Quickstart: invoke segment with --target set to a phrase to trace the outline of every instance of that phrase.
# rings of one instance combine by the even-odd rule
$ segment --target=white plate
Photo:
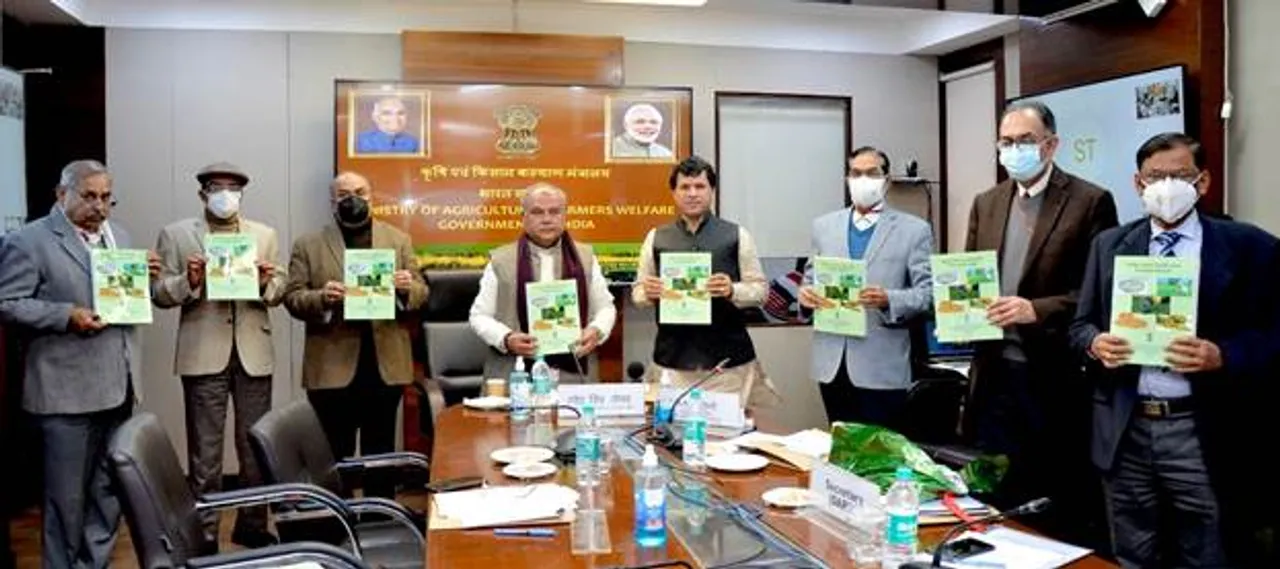
[[[492,396],[485,396],[476,398],[465,398],[463,402],[467,408],[482,410],[496,410],[509,408],[510,403],[510,399],[506,397]]]
[[[749,472],[764,469],[769,463],[768,459],[762,456],[753,454],[740,453],[738,454],[717,454],[706,458],[706,465],[715,470],[733,472]]]
[[[509,447],[493,451],[490,455],[491,460],[504,464],[544,462],[552,458],[556,455],[551,449],[543,447],[535,447],[524,446],[520,447]]]
[[[502,472],[509,477],[521,479],[535,479],[553,475],[558,471],[557,467],[551,464],[544,462],[530,462],[528,463],[518,463],[510,464],[503,468]]]
[[[811,505],[814,501],[812,492],[808,489],[795,487],[780,487],[769,490],[762,495],[762,498],[768,505],[781,508],[798,508]]]

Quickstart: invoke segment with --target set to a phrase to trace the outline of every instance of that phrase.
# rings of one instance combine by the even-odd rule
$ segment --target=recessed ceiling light
[[[582,0],[588,3],[615,4],[655,5],[671,6],[699,7],[705,5],[707,0]]]

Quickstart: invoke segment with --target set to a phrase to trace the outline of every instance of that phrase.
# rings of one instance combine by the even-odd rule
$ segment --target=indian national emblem
[[[531,105],[521,104],[515,104],[495,111],[494,115],[501,128],[501,133],[494,146],[500,154],[513,155],[529,155],[536,154],[541,147],[537,137],[536,128],[541,115],[540,111]]]

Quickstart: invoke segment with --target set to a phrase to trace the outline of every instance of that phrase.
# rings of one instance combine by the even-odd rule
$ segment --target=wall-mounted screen
[[[666,183],[673,165],[691,152],[692,90],[685,88],[638,88],[366,82],[338,81],[336,85],[336,169],[364,174],[372,186],[374,216],[410,233],[424,268],[482,268],[492,247],[515,240],[521,231],[523,189],[536,182],[552,183],[568,193],[567,225],[575,240],[592,244],[606,274],[634,272],[640,244],[649,228],[668,222],[676,215]]]
[[[24,131],[25,104],[22,74],[0,66],[0,235],[18,229],[24,223],[27,216],[25,168]]]
[[[1057,165],[1112,192],[1115,198],[1121,223],[1144,216],[1142,205],[1134,187],[1133,178],[1136,168],[1134,157],[1140,145],[1153,135],[1168,131],[1185,132],[1187,110],[1190,106],[1185,88],[1185,69],[1180,65],[1099,82],[1022,97],[1041,101],[1048,105],[1056,116],[1060,144],[1055,158]]]

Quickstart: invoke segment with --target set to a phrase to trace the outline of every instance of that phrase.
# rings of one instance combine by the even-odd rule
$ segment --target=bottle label
[[[544,395],[550,393],[550,378],[546,376],[534,376],[533,381],[533,393],[539,395]]]
[[[579,436],[576,440],[576,460],[580,462],[593,461],[599,460],[600,452],[600,441],[598,437],[591,437]]]
[[[915,545],[917,538],[918,521],[916,515],[889,515],[886,526],[887,533],[886,538],[887,543],[891,545]]]
[[[684,439],[701,443],[705,443],[706,437],[706,421],[700,418],[696,418],[685,421],[684,430]]]
[[[643,490],[640,494],[642,502],[637,509],[637,513],[640,517],[640,525],[644,528],[650,530],[662,530],[665,524],[665,488]]]

